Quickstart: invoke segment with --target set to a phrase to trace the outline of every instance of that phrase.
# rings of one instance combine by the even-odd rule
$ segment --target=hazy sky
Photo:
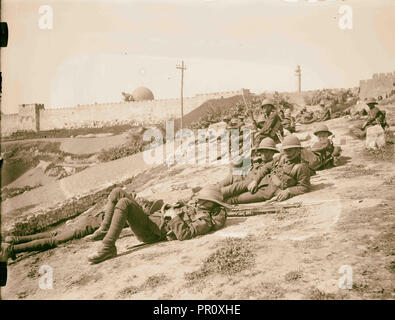
[[[235,90],[246,87],[256,94],[267,90],[292,91],[296,89],[295,69],[298,63],[302,67],[302,90],[330,87],[357,87],[360,79],[369,79],[373,73],[395,71],[395,0],[330,0],[313,3],[301,0],[292,3],[285,0],[231,0],[93,1],[35,1],[3,0],[1,18],[8,23],[10,34],[7,48],[1,48],[1,69],[3,73],[2,112],[15,113],[19,103],[44,103],[47,109],[88,103],[121,101],[121,91],[132,92],[137,87],[143,85],[152,89],[156,99],[175,98],[180,96],[180,71],[175,68],[183,59],[187,67],[184,79],[184,96],[192,96],[198,93]],[[53,10],[53,30],[39,29],[39,6],[49,4]],[[340,17],[339,9],[343,4],[350,5],[353,11],[353,29],[343,31],[338,24]]]

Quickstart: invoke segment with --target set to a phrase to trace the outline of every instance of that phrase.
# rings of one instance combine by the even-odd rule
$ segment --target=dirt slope
[[[46,252],[21,255],[16,262],[9,262],[9,278],[7,286],[2,289],[2,298],[7,299],[367,299],[394,299],[394,256],[395,240],[393,236],[395,196],[393,192],[395,183],[394,158],[380,159],[365,153],[362,142],[346,135],[352,122],[343,118],[328,121],[327,125],[336,135],[335,141],[343,141],[343,156],[339,166],[320,172],[312,178],[312,192],[291,199],[286,202],[302,201],[304,205],[300,208],[290,209],[277,214],[229,218],[225,227],[218,232],[186,241],[164,242],[142,247],[130,248],[139,242],[130,234],[117,241],[118,257],[96,265],[90,265],[85,258],[100,245],[77,239]],[[160,171],[149,171],[134,182],[139,184],[139,194],[153,199],[165,197],[170,200],[191,196],[193,187],[217,181],[227,173],[227,167],[189,167],[178,166]],[[53,289],[45,290],[39,288],[40,275],[39,268],[44,265],[50,266],[53,271]],[[339,281],[344,275],[344,270],[352,271],[352,289],[339,289]],[[134,189],[137,185],[129,185],[126,190]],[[300,128],[311,130],[311,125]],[[393,117],[392,108],[389,116]]]

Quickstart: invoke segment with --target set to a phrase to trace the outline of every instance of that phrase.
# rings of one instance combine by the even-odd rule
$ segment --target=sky
[[[359,86],[360,79],[370,79],[373,73],[395,71],[395,42],[392,37],[395,26],[395,0],[245,0],[150,0],[78,1],[2,0],[1,19],[8,23],[9,33],[8,47],[1,49],[1,69],[3,76],[3,89],[1,109],[3,113],[16,113],[19,103],[43,103],[46,108],[71,107],[75,105],[122,101],[121,91],[132,93],[136,87],[145,86],[151,89],[156,99],[179,98],[180,94],[181,72],[175,67],[183,60],[187,68],[184,74],[184,96],[222,91],[231,91],[246,88],[255,93],[267,91],[295,91],[297,87],[295,71],[298,64],[302,68],[302,90]],[[352,8],[352,29],[341,29],[338,24],[344,15],[339,10],[344,4]],[[40,7],[48,4],[52,9],[52,29],[41,29],[39,23],[45,13],[39,11]]]

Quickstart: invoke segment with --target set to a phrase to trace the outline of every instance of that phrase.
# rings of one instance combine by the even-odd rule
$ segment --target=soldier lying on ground
[[[341,152],[341,146],[334,146],[332,140],[328,138],[333,134],[329,130],[327,126],[323,124],[319,124],[316,129],[314,133],[318,138],[318,141],[314,142],[310,148],[305,148],[301,150],[302,157],[302,161],[306,162],[311,170],[311,175],[315,174],[315,170],[320,170],[329,168],[335,165],[335,158],[340,156]]]
[[[367,104],[370,110],[369,111],[369,115],[367,120],[363,125],[359,125],[355,126],[351,129],[352,133],[359,138],[363,138],[366,136],[367,128],[371,126],[378,125],[380,125],[383,129],[387,129],[388,125],[386,121],[386,116],[385,111],[380,110],[376,105],[378,104],[376,100],[373,98],[368,100]]]
[[[320,103],[321,109],[322,107],[321,114],[322,115],[319,115],[317,120],[321,121],[325,121],[331,119],[331,106],[329,102],[325,101],[321,101]]]
[[[301,112],[297,117],[297,121],[302,124],[309,124],[314,122],[317,120],[313,111],[301,111]]]
[[[334,165],[334,157],[339,157],[342,149],[338,146],[334,146],[332,140],[328,138],[333,134],[329,130],[327,126],[321,123],[316,129],[314,134],[320,139],[311,146],[311,151],[315,153],[320,159],[319,164],[315,169],[316,170],[324,169]]]
[[[309,191],[310,185],[310,171],[306,163],[301,161],[301,151],[302,147],[298,138],[293,135],[289,135],[284,138],[282,145],[282,154],[269,165],[264,166],[259,172],[253,181],[243,181],[237,182],[229,186],[220,188],[224,201],[230,204],[260,202],[268,200],[273,198],[278,201],[282,201],[292,197]]]
[[[218,188],[214,187],[210,187],[200,191],[195,198],[186,204],[178,203],[173,206],[165,204],[161,200],[154,203],[148,215],[139,204],[122,190],[118,189],[114,189],[111,194],[113,199],[117,200],[110,203],[112,210],[107,210],[102,225],[88,240],[103,240],[101,245],[97,252],[89,256],[88,259],[91,263],[98,263],[118,255],[115,243],[119,237],[126,220],[137,239],[145,243],[152,243],[165,240],[184,240],[208,233],[213,230],[217,230],[223,227],[225,223],[227,215],[226,209],[228,205],[222,202],[222,197]]]
[[[274,154],[280,152],[275,148],[275,143],[272,138],[267,137],[262,140],[258,147],[255,148],[251,151],[253,152],[252,167],[247,175],[233,175],[232,172],[222,181],[218,184],[222,187],[230,185],[236,182],[241,181],[248,179],[252,179],[256,175],[260,168],[273,160]]]
[[[104,211],[97,212],[94,207],[88,210],[73,220],[69,220],[64,227],[48,232],[44,232],[26,236],[9,236],[5,237],[4,250],[8,251],[8,257],[15,259],[15,254],[23,252],[42,251],[57,247],[59,244],[84,237],[91,234],[103,224],[104,217],[107,216],[106,212],[113,210],[113,203],[124,197],[130,197],[131,199],[135,199],[135,195],[130,195],[121,189],[119,187],[109,195],[107,204]],[[137,200],[141,206],[148,210],[153,203],[144,199],[138,198]]]

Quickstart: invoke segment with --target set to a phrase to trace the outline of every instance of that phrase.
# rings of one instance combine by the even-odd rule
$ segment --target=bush
[[[122,146],[113,147],[109,149],[101,151],[98,156],[98,160],[102,162],[106,162],[115,160],[135,154],[139,152],[143,151],[143,144],[135,141],[134,141],[121,145]]]
[[[7,198],[11,198],[23,193],[27,191],[29,191],[38,187],[43,186],[40,184],[36,184],[38,185],[30,186],[25,186],[21,188],[9,188],[5,187],[1,192],[1,200],[3,201],[7,199]]]
[[[184,276],[187,281],[194,281],[199,280],[213,274],[234,275],[253,266],[255,262],[255,255],[250,245],[249,239],[228,238],[220,243],[220,247],[203,261],[203,264],[199,270],[189,273],[185,273]]]

